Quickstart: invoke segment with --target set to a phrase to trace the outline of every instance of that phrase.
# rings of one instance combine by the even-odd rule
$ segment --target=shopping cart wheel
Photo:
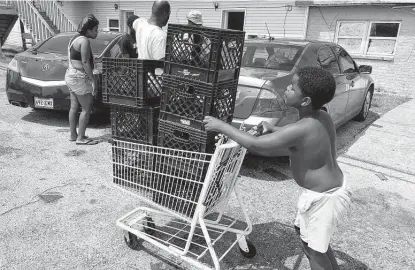
[[[124,236],[125,243],[126,243],[128,247],[134,250],[139,250],[140,248],[140,244],[138,239],[137,236],[129,232],[128,231],[129,240]]]
[[[253,258],[256,254],[256,249],[255,247],[250,241],[246,240],[246,241],[248,248],[248,252],[245,251],[240,248],[239,247],[240,252],[242,255],[243,256],[247,258]]]
[[[156,227],[154,222],[152,218],[147,216],[146,219],[146,227],[144,227],[144,232],[150,235],[154,235]]]

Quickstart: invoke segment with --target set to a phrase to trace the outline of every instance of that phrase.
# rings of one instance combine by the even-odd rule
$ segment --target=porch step
[[[37,4],[33,5],[37,8],[40,14],[47,23],[51,28],[54,32],[56,34],[60,33],[60,31],[52,21],[47,15],[46,12],[41,10],[39,5]]]

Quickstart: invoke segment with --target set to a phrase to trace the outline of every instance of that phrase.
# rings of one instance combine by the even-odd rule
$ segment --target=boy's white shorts
[[[351,202],[351,192],[349,189],[345,178],[344,177],[343,185],[325,192],[321,193],[305,189],[300,196],[298,204],[298,210],[295,222],[296,227],[300,228],[300,235],[302,240],[307,243],[310,248],[321,253],[327,252],[330,240],[336,228],[338,221],[347,213],[350,208]]]

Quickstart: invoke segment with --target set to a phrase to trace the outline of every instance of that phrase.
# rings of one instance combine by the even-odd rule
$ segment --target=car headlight
[[[258,97],[253,111],[251,115],[267,117],[275,117],[276,114],[278,114],[283,111],[287,111],[288,109],[282,97],[278,94],[266,89],[262,89]]]
[[[17,60],[14,57],[10,62],[8,66],[8,69],[15,72],[19,73],[19,69]]]

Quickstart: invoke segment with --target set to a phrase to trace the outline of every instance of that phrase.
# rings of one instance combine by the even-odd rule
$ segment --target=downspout
[[[303,30],[303,39],[306,39],[307,37],[308,24],[309,16],[309,7],[308,5],[305,9],[305,20]]]

